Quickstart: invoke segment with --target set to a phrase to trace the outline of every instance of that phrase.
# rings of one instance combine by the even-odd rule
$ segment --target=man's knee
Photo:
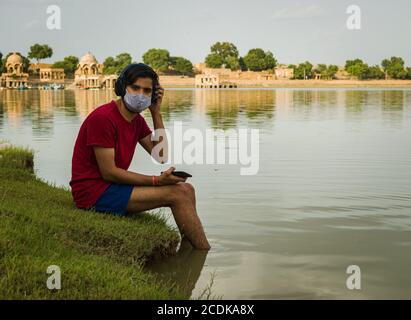
[[[191,194],[189,195],[195,194],[195,189],[193,185],[189,183],[186,182],[182,182],[184,183],[180,183],[176,185],[178,186],[182,189],[184,193],[186,193]]]
[[[191,200],[195,193],[195,190],[193,186],[189,183],[179,183],[175,185],[174,186],[173,198],[174,202],[184,201]]]

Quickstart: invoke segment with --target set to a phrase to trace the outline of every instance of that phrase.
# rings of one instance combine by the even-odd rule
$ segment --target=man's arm
[[[149,135],[141,139],[139,142],[143,147],[154,159],[160,163],[164,163],[168,161],[168,143],[167,138],[164,127],[162,116],[160,111],[162,100],[164,94],[164,90],[160,85],[157,89],[157,102],[149,108],[153,120],[154,130],[154,137]]]
[[[122,184],[140,185],[145,186],[152,185],[152,176],[145,175],[132,172],[119,168],[115,164],[115,153],[114,148],[107,148],[97,146],[93,147],[100,172],[104,180],[111,182]]]
[[[152,186],[153,182],[151,176],[136,173],[119,168],[115,164],[115,152],[114,148],[107,148],[97,146],[93,147],[99,169],[102,176],[105,181],[121,184],[126,184],[142,186]],[[182,178],[172,175],[172,171],[174,171],[173,167],[166,171],[161,174],[158,178],[159,185],[166,185],[175,184],[179,182],[183,182],[187,179]]]

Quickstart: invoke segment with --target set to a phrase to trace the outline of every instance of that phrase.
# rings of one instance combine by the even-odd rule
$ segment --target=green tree
[[[239,62],[240,70],[245,71],[247,70],[247,67],[244,61],[244,58],[243,57],[239,57],[238,62]]]
[[[144,53],[143,57],[143,61],[144,63],[149,65],[158,72],[163,72],[168,70],[170,65],[170,56],[169,51],[168,51],[164,49],[155,49],[153,48]]]
[[[383,79],[385,78],[385,74],[378,65],[370,66],[362,61],[361,59],[357,59],[353,60],[349,60],[346,62],[345,69],[349,74],[353,76],[358,78],[359,80],[374,79]]]
[[[349,68],[355,65],[362,64],[364,64],[363,60],[359,59],[356,59],[352,60],[347,60],[345,65],[345,69],[348,73],[349,72]]]
[[[325,76],[327,69],[327,65],[325,64],[318,64],[316,68],[312,71],[318,74],[322,74],[320,75]]]
[[[374,66],[369,67],[368,73],[369,79],[384,79],[385,77],[385,73],[381,70],[380,66],[376,65]]]
[[[192,75],[193,73],[193,66],[191,62],[187,59],[182,57],[172,57],[171,60],[171,65],[173,66],[174,70],[178,72],[183,75]]]
[[[221,68],[224,62],[221,56],[220,56],[216,54],[209,54],[205,59],[206,66],[210,68]]]
[[[269,69],[273,69],[275,68],[277,64],[277,60],[274,57],[272,52],[268,51],[266,53],[265,62],[267,71]]]
[[[119,74],[125,67],[132,63],[132,58],[130,54],[128,53],[121,53],[117,55],[115,60],[116,60],[118,71],[117,73]]]
[[[338,71],[338,66],[334,65],[319,64],[318,64],[316,68],[312,71],[315,72],[313,73],[320,74],[323,79],[335,79],[335,76]]]
[[[339,69],[340,68],[336,65],[329,65],[327,68],[325,75],[326,78],[329,79],[335,79],[337,73]]]
[[[387,77],[389,77],[393,79],[405,79],[407,75],[407,72],[405,68],[405,64],[404,60],[400,57],[392,57],[389,59],[384,59],[381,64],[385,73]]]
[[[227,67],[234,71],[237,70],[241,69],[240,62],[239,64],[239,59],[233,56],[229,56],[226,60]]]
[[[249,50],[247,54],[244,57],[244,61],[248,69],[252,71],[260,71],[264,70],[265,64],[265,53],[262,49],[256,48],[258,49],[253,49]]]
[[[247,55],[243,58],[246,66],[249,70],[254,71],[261,71],[265,70],[272,69],[275,67],[277,62],[273,55],[270,51],[264,52],[263,49],[257,48],[248,51]]]
[[[21,55],[23,60],[23,72],[29,73],[30,72],[29,68],[30,64],[30,60],[25,56]]]
[[[352,66],[353,75],[358,76],[356,77],[360,80],[366,80],[370,78],[369,69],[369,68],[368,64],[362,63],[364,64],[359,64]]]
[[[315,72],[321,74],[322,79],[326,79],[330,80],[335,79],[336,74],[338,71],[339,70],[338,66],[334,65],[328,65],[328,66],[324,64],[319,64],[315,70]]]
[[[0,51],[0,75],[3,71],[3,60],[2,59],[3,55]]]
[[[410,80],[411,80],[411,68],[409,67],[406,68],[407,74],[406,78]]]
[[[66,57],[61,61],[57,61],[53,64],[53,68],[63,68],[66,76],[72,77],[74,74],[79,62],[79,59],[76,57],[71,55]]]
[[[356,77],[360,80],[361,80],[369,79],[369,66],[366,64],[360,59],[357,59],[353,60],[347,60],[345,65],[345,69],[351,76]]]
[[[122,70],[132,62],[132,58],[130,54],[128,53],[120,53],[114,58],[110,56],[105,59],[103,63],[104,68],[103,69],[103,73],[106,74],[120,74]]]
[[[40,61],[40,60],[48,58],[52,56],[53,55],[53,51],[52,48],[45,44],[43,45],[38,44],[34,44],[34,45],[30,47],[30,50],[28,54],[28,58],[37,60],[37,65]]]
[[[293,65],[290,65],[293,67],[294,71],[294,79],[311,79],[313,76],[313,66],[310,62],[306,61],[307,62],[302,63],[297,66]]]
[[[117,69],[116,64],[115,58],[114,58],[110,56],[103,61],[103,73],[106,74],[116,74]]]
[[[205,62],[207,67],[214,68],[220,68],[224,64],[228,68],[235,70],[240,68],[239,61],[238,62],[239,56],[238,50],[234,44],[227,42],[217,42],[212,45],[210,49],[211,53],[206,57]]]

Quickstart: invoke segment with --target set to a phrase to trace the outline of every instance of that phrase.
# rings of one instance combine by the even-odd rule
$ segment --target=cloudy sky
[[[272,51],[280,63],[296,63],[307,60],[317,63],[343,64],[346,59],[360,57],[372,64],[380,63],[383,58],[395,55],[402,56],[411,66],[411,44],[409,37],[411,30],[411,0],[374,1],[370,0],[215,0],[84,0],[0,0],[0,52],[18,51],[26,55],[30,46],[35,43],[47,43],[55,50],[52,61],[61,59],[67,55],[81,56],[89,50],[102,62],[105,57],[128,51],[135,61],[141,61],[142,54],[150,48],[166,48],[174,56],[184,56],[194,63],[203,61],[213,43],[217,41],[229,41],[236,45],[242,56],[250,49],[258,47]],[[362,20],[362,30],[350,30],[345,26],[349,15],[345,12],[350,5],[357,5],[361,8]],[[61,30],[48,30],[47,25],[47,7],[54,4],[61,8]]]

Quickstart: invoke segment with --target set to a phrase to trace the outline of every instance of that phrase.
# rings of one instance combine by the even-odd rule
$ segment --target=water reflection
[[[352,92],[347,92],[346,99],[346,107],[347,113],[360,113],[362,112],[364,107],[367,103],[367,101],[372,93],[371,93],[367,91],[350,91]]]
[[[195,104],[193,90],[180,90],[166,89],[163,100],[162,107],[162,111],[163,117],[165,121],[169,121],[175,117],[183,121],[189,119]]]
[[[243,125],[250,125],[256,127],[275,121],[275,115],[296,115],[301,120],[307,120],[320,114],[325,115],[329,112],[337,112],[340,108],[344,109],[348,117],[356,117],[370,108],[380,108],[391,124],[401,122],[403,108],[407,102],[406,97],[411,93],[403,90],[382,90],[378,91],[356,90],[213,90],[196,89],[178,90],[168,89],[165,94],[162,110],[165,121],[178,120],[190,122],[194,112],[209,118],[211,127],[221,129],[228,129]],[[55,110],[60,111],[69,117],[78,117],[83,120],[97,106],[117,98],[112,90],[78,90],[54,91],[46,90],[42,91],[32,90],[21,91],[13,90],[1,90],[0,95],[0,115],[2,119],[7,116],[9,124],[15,126],[23,126],[22,120],[27,119],[32,120],[33,128],[33,133],[41,135],[51,134],[53,125]]]
[[[401,90],[397,90],[399,91],[382,91],[381,94],[381,101],[382,109],[385,110],[400,110],[402,111],[404,106],[405,100],[405,92]]]
[[[211,127],[221,129],[227,129],[235,127],[239,125],[239,119],[240,115],[244,114],[248,121],[256,125],[260,124],[274,117],[275,101],[276,94],[274,90],[262,90],[258,91],[248,90],[195,90],[195,104],[199,111],[207,115],[211,121]]]
[[[319,106],[325,106],[334,105],[338,102],[337,99],[339,92],[334,90],[333,91],[329,90],[293,90],[292,92],[293,102],[293,106],[310,106],[314,105]]]
[[[64,108],[65,102],[65,94],[61,91],[42,90],[40,91],[33,91],[32,101],[38,101],[38,105],[34,104],[31,105],[32,110],[31,114],[32,126],[33,135],[39,137],[47,137],[52,134],[54,126],[54,113],[57,108]],[[38,97],[36,100],[36,95]]]
[[[208,251],[199,250],[195,250],[189,242],[188,240],[183,239],[177,252],[175,255],[169,258],[158,261],[154,261],[147,264],[146,269],[160,277],[162,280],[171,281],[179,286],[185,294],[187,298],[190,298],[200,275],[207,257]]]
[[[32,98],[33,92],[31,91],[0,90],[0,104],[2,112],[7,116],[8,122],[11,126],[17,127],[21,125],[21,122],[23,117],[23,113],[30,109],[31,104],[34,99]]]
[[[85,117],[98,106],[104,103],[106,103],[116,98],[115,93],[111,90],[74,90],[75,107],[80,116],[83,118]]]
[[[398,128],[401,126],[403,119],[403,115],[404,105],[406,105],[406,95],[404,91],[399,90],[397,91],[387,91],[381,92],[381,103],[382,111],[384,114],[383,121],[390,125],[390,127],[394,128]]]

